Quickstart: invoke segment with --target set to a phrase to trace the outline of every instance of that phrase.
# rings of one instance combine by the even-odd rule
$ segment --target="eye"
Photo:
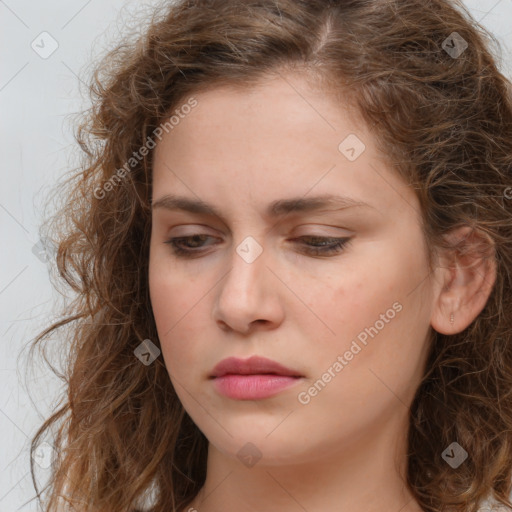
[[[350,241],[350,238],[346,237],[342,238],[330,237],[324,237],[311,235],[309,236],[304,236],[297,239],[298,240],[316,240],[318,243],[309,243],[303,244],[306,248],[302,251],[309,255],[322,256],[328,256],[337,254],[342,252],[342,251]]]
[[[204,247],[201,245],[196,245],[201,243],[205,239],[214,237],[203,234],[195,234],[189,236],[177,237],[171,238],[164,243],[171,245],[174,254],[180,257],[186,257],[198,252],[200,252],[196,249]],[[192,247],[186,243],[192,240]],[[183,248],[183,243],[185,243],[185,248]]]
[[[312,235],[305,235],[291,241],[302,240],[310,240],[314,243],[301,243],[302,248],[299,252],[314,256],[328,256],[341,253],[351,240],[350,238],[324,237]],[[170,245],[174,254],[179,257],[186,258],[190,258],[203,252],[204,245],[201,243],[208,239],[214,237],[204,234],[194,234],[194,235],[179,237],[174,237],[164,242]]]

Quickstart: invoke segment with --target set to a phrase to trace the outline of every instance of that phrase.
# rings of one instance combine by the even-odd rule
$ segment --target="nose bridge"
[[[265,279],[263,274],[268,271],[265,265],[266,259],[263,255],[263,247],[255,238],[248,236],[241,241],[234,249],[231,259],[231,269],[226,277],[223,286],[223,295],[227,295],[230,300],[233,293],[236,300],[246,306],[248,302],[257,300],[260,287]]]
[[[225,277],[221,280],[214,310],[214,316],[217,321],[221,321],[236,330],[245,331],[249,328],[249,324],[256,320],[277,321],[280,308],[275,302],[275,290],[269,280],[272,276],[267,267],[268,260],[267,255],[260,243],[252,237],[245,237],[234,249],[230,260],[231,268]]]

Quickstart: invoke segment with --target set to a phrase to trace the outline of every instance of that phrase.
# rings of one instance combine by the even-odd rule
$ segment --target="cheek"
[[[300,291],[308,307],[314,314],[309,314],[305,325],[308,332],[318,332],[314,337],[315,349],[313,356],[317,368],[328,368],[338,356],[346,353],[351,367],[364,367],[365,379],[368,375],[368,367],[383,368],[388,375],[392,376],[398,366],[408,365],[415,368],[422,353],[425,336],[429,333],[428,302],[425,298],[425,290],[419,285],[427,273],[425,263],[418,254],[399,254],[395,247],[381,248],[377,262],[374,249],[367,259],[361,257],[358,266],[339,273],[338,278],[333,272],[328,283],[304,286]]]
[[[215,351],[208,350],[212,340],[205,333],[214,333],[211,314],[211,295],[217,279],[215,275],[208,276],[206,270],[199,271],[194,266],[194,272],[188,272],[174,264],[167,254],[155,252],[149,256],[149,287],[151,304],[159,337],[163,358],[170,377],[181,400],[185,403],[189,400],[179,384],[184,385],[186,389],[191,389],[204,378],[204,372],[215,364]]]
[[[315,297],[319,315],[334,332],[335,336],[321,324],[324,334],[314,339],[315,349],[306,352],[311,370],[310,378],[303,388],[302,400],[311,400],[303,409],[311,420],[310,427],[328,440],[332,435],[332,422],[339,424],[338,435],[349,438],[357,433],[362,427],[376,424],[393,411],[403,411],[403,404],[411,401],[421,375],[421,369],[424,359],[424,338],[428,329],[428,320],[423,327],[419,308],[422,304],[414,294],[406,295],[411,291],[410,282],[402,272],[388,267],[388,272],[375,279],[371,272],[348,276],[338,282],[338,286],[327,287]],[[308,329],[310,339],[315,329]]]
[[[192,277],[181,270],[170,256],[170,247],[159,247],[154,242],[150,249],[148,279],[151,304],[159,333],[164,335],[162,343],[177,329],[189,324],[186,314],[192,310],[194,305],[199,299],[194,296],[201,292],[201,288]]]
[[[201,305],[190,282],[182,278],[179,273],[172,270],[164,259],[150,257],[149,274],[149,287],[151,304],[164,359],[170,372],[179,371],[179,369],[187,367],[194,357],[187,352],[196,345],[192,341],[197,336],[196,323],[191,321],[192,316],[197,314],[197,310]]]
[[[338,294],[337,303],[346,304],[345,324],[338,320],[337,327],[343,334],[337,344],[338,353],[356,352],[346,367],[344,378],[350,383],[350,388],[359,390],[359,400],[374,404],[378,401],[401,400],[406,403],[412,399],[415,390],[421,379],[428,346],[427,342],[429,330],[429,304],[428,285],[424,280],[428,272],[426,265],[418,253],[397,256],[396,250],[380,254],[378,272],[372,272],[371,266],[365,275],[351,281],[348,287],[351,293]],[[346,397],[349,402],[355,397]],[[353,407],[357,407],[357,402],[352,402]]]

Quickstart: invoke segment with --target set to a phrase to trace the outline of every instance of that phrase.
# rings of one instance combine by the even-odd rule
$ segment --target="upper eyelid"
[[[211,236],[218,236],[210,233],[210,230],[214,230],[218,233],[218,228],[212,228],[203,224],[178,224],[166,229],[167,234],[172,230],[180,228],[196,230],[190,233],[172,235],[175,236],[186,236],[201,235],[203,234]],[[346,227],[334,225],[310,223],[311,224],[301,224],[294,229],[308,230],[327,229],[342,230],[346,233],[354,234],[354,231]],[[319,236],[332,237],[343,236],[342,232],[337,234],[321,233],[311,233],[307,232],[305,236]],[[275,226],[270,229],[273,231]],[[299,237],[304,235],[295,235]],[[207,231],[205,233],[201,230]],[[343,235],[348,236],[347,234]]]
[[[352,239],[356,234],[342,234],[334,235],[336,234],[314,233],[309,232],[307,233],[299,233],[285,237],[290,241],[299,241],[304,238],[308,239],[310,238],[314,238],[337,241],[345,239]],[[206,237],[205,243],[210,242],[211,245],[213,239],[214,240],[222,242],[223,240],[221,237],[207,233],[199,232],[186,234],[170,234],[165,237],[165,241],[169,241],[177,239],[190,239],[196,237]]]
[[[351,240],[355,237],[353,235],[347,236],[339,236],[319,234],[311,233],[306,234],[297,235],[289,239],[290,242],[300,241],[303,239],[319,239],[336,242],[347,241]],[[214,236],[206,233],[191,233],[193,234],[178,235],[170,236],[166,237],[164,243],[173,243],[180,240],[184,240],[186,241],[195,237],[206,237],[206,239],[215,239],[219,240],[219,237]],[[210,247],[213,244],[209,244]]]
[[[335,245],[338,243],[343,243],[345,244],[353,240],[354,236],[333,236],[314,234],[306,234],[293,237],[288,241],[294,242],[301,241],[304,239],[319,239],[324,241],[328,241]],[[196,233],[194,234],[175,236],[170,236],[165,239],[164,244],[169,244],[174,245],[180,241],[188,241],[196,237],[204,237],[207,239],[219,239],[217,237],[203,233]],[[192,252],[199,252],[203,249],[215,244],[210,243],[205,246],[187,249],[185,250]],[[202,239],[201,242],[206,242],[207,240]],[[317,246],[319,249],[323,246]],[[330,247],[327,244],[325,247]],[[313,244],[312,247],[316,247]]]

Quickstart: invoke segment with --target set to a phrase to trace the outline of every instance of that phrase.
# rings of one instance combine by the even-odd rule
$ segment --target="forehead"
[[[363,122],[358,118],[356,110],[346,102],[335,101],[326,91],[313,90],[303,78],[296,74],[288,76],[270,78],[248,88],[224,86],[193,94],[198,104],[189,114],[182,116],[180,122],[172,130],[167,139],[173,139],[174,145],[184,149],[192,146],[196,152],[204,153],[213,151],[218,152],[225,148],[238,149],[237,153],[247,152],[254,148],[254,144],[265,145],[269,150],[274,149],[273,158],[292,144],[295,153],[307,143],[307,150],[321,141],[325,141],[325,147],[337,152],[338,139],[347,131],[356,132],[363,138],[367,138],[367,131]]]
[[[190,192],[211,204],[225,199],[224,190],[228,187],[235,199],[246,201],[249,197],[265,199],[262,211],[268,202],[286,197],[297,197],[309,193],[320,194],[337,193],[363,200],[378,209],[411,208],[410,201],[404,200],[406,186],[390,168],[383,155],[378,151],[374,137],[351,106],[319,90],[312,90],[307,83],[295,75],[268,80],[247,89],[222,87],[194,94],[197,104],[187,115],[180,116],[180,122],[163,137],[156,147],[153,174],[153,199],[165,193]]]

